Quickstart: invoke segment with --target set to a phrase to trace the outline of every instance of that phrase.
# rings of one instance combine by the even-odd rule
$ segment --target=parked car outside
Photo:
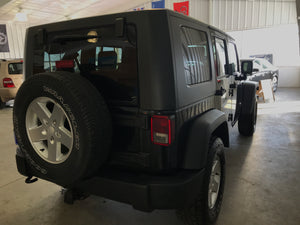
[[[2,59],[0,61],[0,108],[3,108],[8,101],[14,99],[18,90],[21,85],[23,81],[23,60],[21,59],[14,59],[10,60]]]
[[[273,89],[274,93],[277,89],[278,85],[279,72],[279,69],[273,65],[267,60],[263,58],[253,58],[253,72],[251,75],[247,76],[247,80],[260,82],[258,81],[262,80],[271,79]],[[243,61],[244,61],[244,59],[240,60]]]

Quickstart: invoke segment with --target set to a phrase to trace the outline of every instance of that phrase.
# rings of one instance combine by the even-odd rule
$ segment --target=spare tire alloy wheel
[[[35,151],[40,157],[49,163],[54,164],[58,164],[64,162],[69,156],[72,150],[73,146],[73,139],[74,135],[70,120],[66,112],[58,103],[51,99],[47,97],[38,97],[32,101],[27,109],[26,116],[26,129],[29,140]]]

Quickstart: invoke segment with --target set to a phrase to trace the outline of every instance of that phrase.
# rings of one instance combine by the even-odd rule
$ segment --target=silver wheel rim
[[[278,80],[277,76],[274,76],[272,79],[272,85],[274,91],[277,87],[277,84]]]
[[[212,168],[211,173],[208,191],[208,205],[211,210],[215,205],[218,197],[221,181],[221,166],[220,159],[218,155],[216,155],[214,159]]]
[[[54,164],[58,164],[64,162],[70,155],[72,150],[73,144],[73,132],[70,120],[67,115],[65,111],[58,103],[51,99],[47,97],[40,97],[33,100],[30,104],[27,110],[25,122],[27,134],[30,142],[32,146],[35,151],[41,158],[49,163]]]

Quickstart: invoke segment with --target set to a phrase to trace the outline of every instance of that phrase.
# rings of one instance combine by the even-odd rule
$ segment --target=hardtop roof
[[[194,22],[199,23],[203,26],[205,26],[212,30],[216,31],[234,40],[232,37],[223,31],[213,26],[207,24],[192,17],[188,16],[182,14],[169,9],[147,9],[149,10],[131,11],[124,12],[109,14],[101,15],[97,16],[80,18],[76,19],[57,22],[39,25],[28,28],[30,29],[51,28],[55,30],[54,28],[74,23],[79,25],[77,26],[83,26],[82,24],[88,25],[90,23],[89,22],[101,19],[107,19],[111,17],[114,18],[132,16],[137,16],[135,17],[143,16],[146,14],[153,16],[160,14],[166,14],[167,16],[168,17],[173,16],[177,17]]]

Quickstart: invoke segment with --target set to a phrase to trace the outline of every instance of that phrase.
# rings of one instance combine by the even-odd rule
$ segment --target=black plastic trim
[[[17,168],[19,173],[25,176],[30,176],[30,171],[29,173],[27,163],[25,157],[21,150],[20,150],[18,146],[16,152],[16,160]]]
[[[91,194],[101,196],[110,199],[130,204],[135,208],[142,211],[151,211],[155,209],[176,209],[181,208],[187,205],[200,193],[203,182],[204,170],[192,171],[184,171],[171,175],[158,176],[142,174],[135,174],[131,172],[115,171],[107,170],[109,171],[104,171],[99,175],[78,184],[75,188]]]

